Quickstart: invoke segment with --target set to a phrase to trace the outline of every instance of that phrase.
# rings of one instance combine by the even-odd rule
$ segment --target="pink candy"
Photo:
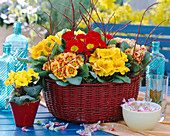
[[[49,128],[51,125],[52,124],[47,124],[46,123],[45,128]]]
[[[135,101],[135,99],[131,99],[127,100],[130,102],[126,102],[125,98],[124,100],[123,98],[123,102],[125,102],[125,103],[121,105],[123,107],[131,111],[142,112],[154,112],[152,111],[159,110],[155,107],[151,106],[151,103],[150,102],[142,101]]]
[[[115,131],[113,123],[112,126],[109,130],[111,131]]]
[[[55,126],[59,126],[61,124],[59,122],[55,122],[54,125]]]
[[[24,127],[22,127],[22,131],[26,132],[31,131],[29,130]]]
[[[66,126],[60,126],[60,128],[59,126],[60,130],[65,130],[66,128]]]
[[[101,129],[105,128],[100,126],[101,121],[98,121],[98,122],[92,125],[83,124],[84,128],[84,130],[79,130],[75,132],[77,133],[81,136],[91,136],[91,133],[99,130],[103,130]]]

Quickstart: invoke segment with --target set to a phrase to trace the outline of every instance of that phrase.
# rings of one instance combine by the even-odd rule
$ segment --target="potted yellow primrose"
[[[13,71],[12,71],[8,74],[9,78],[6,80],[4,84],[7,86],[11,85],[14,89],[6,100],[6,109],[9,105],[10,103],[11,107],[15,122],[16,126],[21,127],[29,127],[33,126],[34,119],[39,105],[40,99],[41,99],[40,92],[42,88],[38,81],[38,76],[39,74],[35,72],[31,67],[28,71],[23,70],[16,73]]]

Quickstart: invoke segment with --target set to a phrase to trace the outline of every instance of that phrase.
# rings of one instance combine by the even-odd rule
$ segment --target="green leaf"
[[[39,76],[47,76],[49,73],[49,71],[42,71],[38,72],[39,74]]]
[[[102,32],[99,27],[97,27],[92,31],[98,32],[101,36],[102,34]]]
[[[132,58],[133,57],[129,54],[127,54],[128,63],[129,62],[130,62]]]
[[[41,56],[37,58],[37,60],[44,63],[48,61],[48,58],[44,56]]]
[[[76,85],[80,85],[82,80],[82,77],[78,76],[75,76],[77,77],[67,78],[67,81],[71,84]]]
[[[51,42],[47,41],[48,47],[52,46],[51,45]]]
[[[141,67],[135,60],[132,68],[133,73],[134,72],[138,71],[142,68]]]
[[[108,45],[114,44],[117,45],[117,41],[113,39],[111,39]]]
[[[122,83],[124,82],[120,79],[116,78],[113,77],[111,81],[109,82],[118,83]]]
[[[145,55],[142,62],[142,66],[146,65],[150,60],[150,53],[149,52],[145,52]]]
[[[65,46],[65,44],[61,44],[59,45],[58,46],[58,51],[60,52],[64,52]]]
[[[49,74],[49,76],[52,80],[59,81],[59,79],[53,74]]]
[[[97,76],[97,80],[101,83],[105,83],[108,82],[104,80]]]
[[[96,81],[99,81],[101,83],[106,83],[108,81],[102,80],[99,76],[98,78],[97,74],[91,71],[90,70],[90,74],[96,79],[98,80]]]
[[[129,68],[131,67],[131,66],[130,62],[126,63],[125,62],[125,66]]]
[[[38,72],[42,71],[42,67],[44,66],[41,65],[31,65],[30,69],[31,68],[33,68],[34,71],[38,73]]]
[[[41,82],[40,81],[42,88],[43,86],[43,90],[46,91],[47,91],[46,86],[45,78],[40,78]]]
[[[130,48],[129,44],[128,43],[123,41],[121,45],[121,49],[124,53],[126,49]]]
[[[104,42],[106,38],[105,37],[105,36],[102,36],[101,38]]]
[[[13,98],[15,99],[15,103],[19,105],[22,105],[25,100],[27,100],[32,101],[36,99],[28,95],[25,95],[23,96]]]
[[[52,51],[52,53],[50,57],[51,61],[53,58],[53,57],[59,53],[57,41],[56,43],[55,41],[53,47],[55,44],[55,46]]]
[[[15,101],[14,97],[15,99],[16,94],[10,94],[10,96],[6,98],[6,104],[5,109],[7,109],[9,105],[9,102],[14,102]]]
[[[17,60],[23,63],[29,63],[33,65],[39,65],[43,63],[41,62],[36,60],[31,57],[26,57],[28,58],[17,58]]]
[[[92,76],[96,79],[97,77],[96,73],[91,71],[89,71]]]
[[[125,76],[121,75],[115,75],[116,78],[120,79],[125,82],[127,83],[131,83],[131,80],[128,76],[124,75]]]
[[[35,85],[37,86],[29,87],[24,87],[24,90],[31,96],[35,98],[39,95],[42,88],[41,85]]]
[[[78,71],[79,75],[79,76],[84,77],[88,77],[89,75],[89,69],[87,64],[85,64],[79,68],[79,73]]]
[[[66,86],[70,84],[68,82],[64,82],[60,80],[61,81],[56,81],[57,84],[61,86]]]

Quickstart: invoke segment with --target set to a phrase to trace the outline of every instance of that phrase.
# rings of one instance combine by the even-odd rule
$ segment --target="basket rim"
[[[112,85],[125,84],[130,84],[135,81],[139,79],[141,76],[139,75],[137,76],[136,76],[132,78],[129,79],[131,79],[131,83],[125,83],[127,82],[119,83],[100,83],[101,86],[102,85]],[[77,86],[94,86],[99,85],[99,83],[94,83],[92,84],[88,83],[84,83]],[[45,78],[45,80],[51,82],[56,83],[56,81],[49,78]],[[70,85],[67,86],[76,86],[78,85],[74,85],[70,84]]]

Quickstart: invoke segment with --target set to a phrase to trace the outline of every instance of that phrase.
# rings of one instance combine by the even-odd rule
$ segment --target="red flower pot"
[[[10,102],[11,107],[15,122],[16,126],[19,127],[32,127],[34,122],[35,117],[40,101],[39,99],[38,101],[30,103],[25,103],[27,104],[21,105],[21,106],[17,104],[14,102]]]

